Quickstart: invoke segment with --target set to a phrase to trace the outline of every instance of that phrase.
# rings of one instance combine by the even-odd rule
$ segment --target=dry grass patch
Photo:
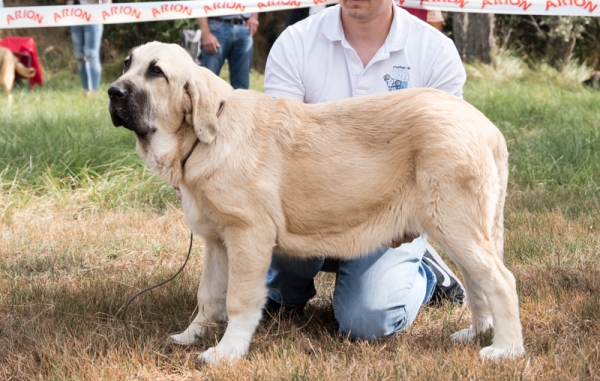
[[[476,356],[481,346],[489,344],[492,336],[486,335],[470,345],[455,345],[448,339],[451,333],[468,325],[470,316],[467,310],[450,306],[426,307],[409,330],[399,335],[373,343],[353,342],[339,335],[331,306],[332,274],[321,274],[317,280],[319,292],[301,315],[286,317],[277,316],[263,323],[256,333],[247,358],[232,366],[207,367],[195,361],[197,353],[214,344],[223,332],[221,325],[194,347],[172,346],[166,340],[167,334],[185,328],[195,308],[195,294],[201,268],[202,244],[197,237],[191,261],[183,275],[174,281],[137,299],[129,310],[128,324],[114,317],[126,298],[138,289],[166,278],[183,262],[189,241],[181,213],[174,205],[161,213],[142,209],[121,211],[81,209],[76,204],[57,206],[50,201],[14,211],[0,227],[0,379],[17,380],[39,379],[110,380],[184,380],[191,379],[228,380],[257,380],[440,379],[600,379],[599,339],[600,335],[600,267],[596,260],[599,242],[594,218],[587,216],[572,218],[557,209],[533,211],[527,209],[528,199],[539,195],[512,193],[507,207],[506,258],[517,279],[527,355],[515,361],[484,363]]]

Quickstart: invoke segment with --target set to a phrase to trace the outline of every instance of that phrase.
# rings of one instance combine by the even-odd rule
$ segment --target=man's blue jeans
[[[100,61],[100,48],[103,31],[103,24],[97,24],[95,25],[83,25],[71,27],[71,35],[77,61],[79,73],[84,90],[89,91],[94,90],[98,90],[100,83],[102,69]]]
[[[336,281],[334,295],[334,312],[339,325],[339,332],[353,339],[375,340],[402,330],[407,327],[414,321],[421,306],[430,300],[436,285],[436,277],[432,270],[421,260],[426,248],[426,235],[416,238],[412,243],[404,244],[398,248],[380,247],[371,253],[350,261],[340,261],[336,274]],[[301,259],[275,253],[267,277],[268,297],[287,307],[302,307],[316,294],[313,278],[322,270],[325,262],[324,258]]]
[[[226,58],[229,64],[230,82],[234,89],[249,89],[249,75],[252,63],[253,49],[253,40],[246,25],[234,25],[226,23],[219,19],[209,19],[208,22],[211,33],[218,39],[220,46],[217,54],[209,55],[202,47],[200,61],[202,66],[207,68],[218,76]]]

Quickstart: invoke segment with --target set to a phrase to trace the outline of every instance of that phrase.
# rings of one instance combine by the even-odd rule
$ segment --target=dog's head
[[[218,131],[218,112],[220,104],[231,90],[230,86],[209,71],[196,65],[187,52],[178,45],[153,42],[134,49],[125,60],[123,74],[109,88],[109,109],[112,121],[115,126],[122,126],[136,133],[138,150],[149,166],[166,180],[175,184],[181,171],[181,162],[186,150],[190,149],[197,137],[201,143],[208,144],[212,143]]]

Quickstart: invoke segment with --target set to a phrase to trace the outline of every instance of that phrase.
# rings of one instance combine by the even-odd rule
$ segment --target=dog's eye
[[[148,78],[152,78],[157,79],[160,77],[165,79],[168,84],[169,80],[169,79],[158,65],[158,61],[154,60],[150,62],[147,68],[146,74],[145,74]]]
[[[159,75],[164,75],[163,71],[157,66],[155,66],[151,68],[151,72],[154,74]]]
[[[124,67],[125,70],[129,68],[130,64],[130,59],[129,57],[125,59],[123,63]]]

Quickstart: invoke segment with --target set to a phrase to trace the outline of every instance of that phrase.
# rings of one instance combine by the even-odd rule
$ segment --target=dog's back
[[[279,193],[274,197],[280,206],[281,214],[270,217],[278,224],[276,251],[299,256],[322,255],[350,259],[384,245],[405,234],[427,233],[455,262],[463,273],[472,312],[472,326],[453,335],[455,341],[468,341],[495,325],[493,345],[482,349],[480,355],[485,358],[517,357],[524,352],[515,279],[503,264],[503,213],[508,177],[508,151],[502,134],[484,115],[466,102],[437,90],[413,89],[316,105],[306,105],[284,100],[274,101],[292,104],[274,109],[296,110],[294,115],[288,116],[289,131],[283,134],[285,163],[281,169]]]
[[[280,103],[274,110],[285,110],[282,115],[274,115],[268,124],[279,137],[279,148],[287,150],[281,175],[283,179],[278,195],[281,199],[281,214],[276,216],[279,226],[279,242],[289,251],[307,252],[311,250],[325,254],[354,256],[364,252],[365,247],[375,248],[402,233],[420,233],[434,228],[423,225],[432,218],[420,218],[419,214],[430,213],[430,204],[438,201],[424,197],[437,182],[449,189],[437,189],[431,197],[438,198],[440,193],[448,195],[462,192],[448,187],[503,187],[477,182],[491,179],[502,183],[497,165],[506,166],[507,152],[503,136],[486,117],[466,102],[437,90],[415,89],[313,105],[282,99],[272,101]],[[485,213],[487,230],[491,231],[497,207],[495,199],[490,206],[485,200],[486,208],[494,208]],[[475,188],[468,194],[479,194]]]

